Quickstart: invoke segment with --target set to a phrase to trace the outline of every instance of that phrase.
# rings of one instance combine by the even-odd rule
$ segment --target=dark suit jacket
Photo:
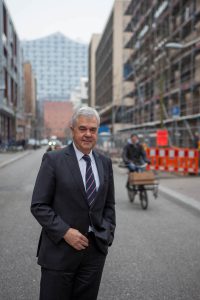
[[[82,234],[86,234],[91,223],[96,239],[97,246],[102,253],[107,254],[107,249],[112,243],[114,237],[115,223],[115,210],[113,174],[112,164],[110,159],[94,151],[93,152],[95,159],[99,176],[100,184],[95,200],[91,206],[88,206],[85,189],[73,145],[72,144],[63,149],[46,153],[43,157],[42,163],[36,181],[32,198],[31,211],[42,227],[42,230],[38,246],[38,263],[43,267],[58,270],[73,268],[74,264],[78,263],[78,259],[83,255],[83,251],[78,251],[65,242],[63,236],[70,227],[79,230]]]

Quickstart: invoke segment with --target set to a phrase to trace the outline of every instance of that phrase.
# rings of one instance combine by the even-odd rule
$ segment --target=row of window
[[[25,45],[23,46],[24,50],[33,51],[46,51],[44,50],[53,51],[62,51],[60,50],[67,51],[65,50],[72,51],[77,51],[81,53],[87,53],[87,48],[83,47],[82,48],[74,46],[75,47],[63,46],[59,45],[61,44],[50,45],[52,44],[47,44],[43,45],[29,45],[31,46]]]
[[[61,55],[66,54],[83,56],[87,56],[87,52],[85,51],[81,51],[78,49],[74,49],[70,51],[68,50],[70,49],[63,49],[57,48],[50,50],[52,49],[46,48],[43,48],[39,49],[24,49],[24,52],[29,54],[46,55],[46,54],[53,55],[57,54],[57,53]]]
[[[35,62],[34,62],[31,64],[39,69],[44,69],[48,70],[50,68],[60,69],[67,68],[69,71],[69,68],[78,69],[85,69],[87,68],[87,64],[81,64],[80,62],[66,63],[63,62],[61,63],[57,61],[52,62],[48,61],[44,62],[39,61]]]

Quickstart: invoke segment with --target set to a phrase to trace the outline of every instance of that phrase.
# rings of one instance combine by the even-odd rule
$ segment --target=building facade
[[[36,137],[36,123],[37,119],[36,112],[36,81],[32,68],[31,63],[27,62],[23,64],[24,78],[24,112],[26,116],[26,139],[33,137]]]
[[[70,125],[69,123],[71,119],[73,112],[73,106],[71,102],[51,101],[45,101],[44,104],[44,128],[45,132],[44,136],[48,138],[52,137],[50,136],[55,136],[63,142],[66,142],[66,139],[69,139],[70,135]]]
[[[95,79],[96,71],[96,51],[101,35],[99,34],[93,34],[89,45],[88,70],[88,104],[93,107],[96,107],[96,100],[95,95],[96,83]]]
[[[72,91],[70,96],[70,100],[72,103],[75,110],[81,107],[81,106],[88,105],[88,78],[84,77],[82,77],[81,79],[80,77],[79,85]]]
[[[15,140],[20,136],[24,136],[24,126],[25,126],[23,114],[23,95],[22,84],[23,80],[22,63],[22,54],[20,46],[20,42],[11,18],[10,14],[4,1],[0,0],[0,138],[2,142],[8,144],[11,140]]]
[[[130,2],[125,0],[115,0],[112,10],[100,39],[96,52],[96,84],[95,88],[96,90],[95,95],[96,105],[99,109],[102,124],[105,124],[109,126],[113,133],[122,127],[127,126],[121,123],[120,116],[121,112],[129,103],[123,99],[123,71],[124,49],[124,39],[126,35],[123,30],[125,18],[124,17],[124,11]]]
[[[56,33],[46,37],[34,40],[23,41],[22,43],[24,51],[24,56],[25,60],[30,61],[37,80],[37,100],[44,100],[53,101],[56,99],[59,101],[65,101],[69,99],[70,93],[79,83],[80,77],[85,77],[87,75],[88,45],[71,40],[60,33]]]
[[[156,129],[164,127],[168,129],[170,137],[170,144],[177,146],[192,146],[196,132],[200,132],[200,0],[178,0],[174,1],[148,0],[132,0],[125,13],[127,15],[131,17],[125,29],[126,32],[132,33],[125,47],[130,50],[130,54],[124,65],[124,70],[125,80],[132,83],[132,87],[128,92],[132,99],[132,107],[123,114],[123,120],[132,124],[130,131],[134,130],[140,132],[155,132]]]

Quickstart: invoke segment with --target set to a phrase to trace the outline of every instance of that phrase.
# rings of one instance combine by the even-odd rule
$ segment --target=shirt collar
[[[74,142],[73,141],[73,146],[76,154],[77,160],[80,161],[84,155],[84,153],[83,153],[78,149],[77,148]],[[90,156],[91,160],[92,161],[93,161],[93,157],[92,152],[91,150],[90,153],[88,155]]]

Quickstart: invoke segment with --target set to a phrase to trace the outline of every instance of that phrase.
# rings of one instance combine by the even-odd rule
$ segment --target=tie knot
[[[92,161],[91,160],[91,159],[89,155],[85,155],[82,157],[87,163]]]

